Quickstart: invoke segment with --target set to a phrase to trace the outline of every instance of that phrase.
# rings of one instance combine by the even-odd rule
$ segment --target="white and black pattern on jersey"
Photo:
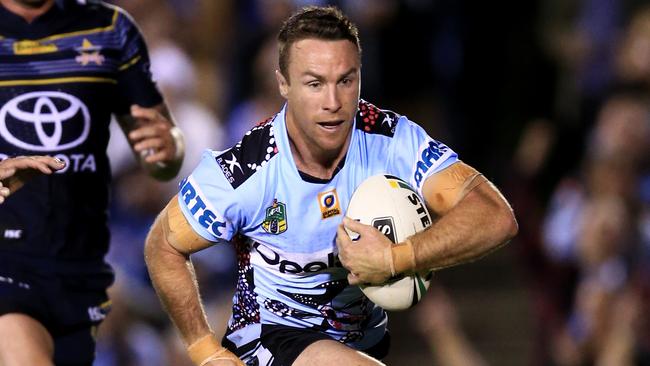
[[[389,110],[383,110],[368,102],[362,99],[359,102],[358,110],[356,116],[356,128],[370,134],[378,134],[390,137],[394,136],[396,127],[400,117],[400,115]]]
[[[223,173],[228,181],[235,190],[242,184],[256,172],[267,164],[271,158],[277,154],[278,150],[274,134],[274,126],[271,122],[274,118],[270,118],[258,124],[246,133],[242,140],[233,147],[225,151],[215,158]]]
[[[235,331],[243,328],[248,325],[260,322],[260,312],[259,305],[256,300],[255,288],[253,274],[253,270],[250,263],[251,242],[242,236],[238,236],[232,239],[236,250],[238,266],[237,287],[236,297],[232,309],[232,319],[228,327],[230,331]]]
[[[267,299],[264,303],[265,309],[280,317],[293,317],[299,319],[322,318],[322,323],[316,327],[323,330],[330,329],[335,329],[341,331],[359,331],[368,321],[371,308],[370,304],[365,296],[350,303],[334,305],[332,300],[344,290],[349,285],[346,279],[325,282],[314,287],[302,294],[290,292],[278,289],[278,292],[297,302],[317,310],[318,314],[311,313],[293,308],[282,302],[275,300]],[[361,313],[352,313],[349,309],[361,309]],[[324,291],[319,294],[314,293],[315,290]],[[354,337],[350,339],[358,339]]]

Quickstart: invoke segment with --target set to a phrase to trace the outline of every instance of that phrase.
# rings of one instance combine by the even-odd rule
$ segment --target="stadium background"
[[[149,44],[153,73],[189,143],[183,175],[188,174],[203,148],[222,149],[234,143],[253,124],[275,113],[281,105],[272,70],[276,63],[275,37],[281,21],[296,7],[307,4],[334,4],[342,8],[360,27],[363,52],[362,97],[377,105],[408,116],[495,182],[513,205],[520,224],[520,236],[506,248],[476,263],[440,271],[426,301],[410,311],[389,315],[394,344],[386,362],[391,365],[576,365],[603,359],[604,344],[632,344],[638,357],[634,364],[648,364],[649,337],[647,308],[650,278],[647,267],[650,250],[650,181],[648,177],[650,113],[647,95],[650,82],[650,11],[642,0],[509,0],[488,2],[461,0],[349,0],[329,1],[271,0],[141,0],[112,2],[128,10],[140,26]],[[154,216],[174,193],[175,184],[160,185],[138,171],[123,138],[116,128],[110,148],[114,177],[114,192],[111,210],[112,248],[108,259],[117,269],[117,283],[112,287],[113,311],[99,331],[97,366],[189,365],[181,346],[149,285],[142,259],[142,243]],[[201,253],[195,260],[212,325],[222,332],[234,281],[231,249],[222,246]],[[612,324],[638,324],[633,330],[613,328]]]

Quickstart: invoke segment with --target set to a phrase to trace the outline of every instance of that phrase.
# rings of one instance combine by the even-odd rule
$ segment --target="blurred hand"
[[[353,285],[366,283],[373,284],[378,284],[386,282],[391,276],[391,271],[390,267],[392,242],[378,230],[372,226],[363,224],[345,217],[342,225],[340,225],[337,231],[337,243],[339,254],[339,258],[343,266],[350,271],[348,278],[349,283]],[[353,242],[345,230],[345,228],[359,234],[359,239]]]
[[[21,188],[28,179],[38,172],[45,174],[50,174],[65,167],[65,163],[55,158],[47,156],[22,156],[20,157],[10,158],[0,162],[0,205],[11,194]]]
[[[134,151],[140,155],[145,162],[152,164],[158,163],[163,164],[170,162],[176,157],[176,147],[175,142],[170,130],[174,127],[170,120],[155,108],[146,108],[136,105],[131,105],[131,116],[135,119],[137,127],[128,133],[128,138],[133,146]]]

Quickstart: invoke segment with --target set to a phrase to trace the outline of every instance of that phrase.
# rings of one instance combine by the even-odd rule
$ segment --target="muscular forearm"
[[[412,243],[416,261],[416,270],[437,269],[447,267],[474,260],[484,255],[506,243],[516,234],[517,226],[511,209],[506,201],[490,183],[486,182],[477,187],[466,196],[452,209],[436,221],[428,229],[409,238]]]
[[[145,258],[151,279],[157,293],[167,312],[180,332],[181,336],[187,345],[191,344],[211,331],[199,298],[198,289],[192,265],[188,258],[181,254],[168,244],[162,233],[159,217],[149,234],[145,248]]]

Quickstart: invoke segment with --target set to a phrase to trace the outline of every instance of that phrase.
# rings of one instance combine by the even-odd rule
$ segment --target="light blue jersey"
[[[285,108],[279,114],[255,127],[233,148],[222,152],[207,151],[193,173],[181,183],[179,197],[180,206],[186,218],[197,233],[211,242],[231,242],[236,246],[239,272],[232,314],[224,342],[235,346],[237,355],[249,363],[267,364],[270,356],[259,340],[261,324],[281,325],[318,330],[356,349],[367,349],[379,342],[385,333],[387,318],[385,312],[367,299],[357,286],[350,286],[347,281],[347,273],[338,260],[335,240],[337,227],[341,222],[353,192],[368,177],[382,173],[394,175],[408,182],[421,193],[422,185],[427,177],[457,161],[457,155],[447,146],[430,138],[422,128],[402,116],[378,108],[362,100],[360,104],[346,157],[332,179],[327,181],[308,176],[298,171],[290,149],[285,120]]]

